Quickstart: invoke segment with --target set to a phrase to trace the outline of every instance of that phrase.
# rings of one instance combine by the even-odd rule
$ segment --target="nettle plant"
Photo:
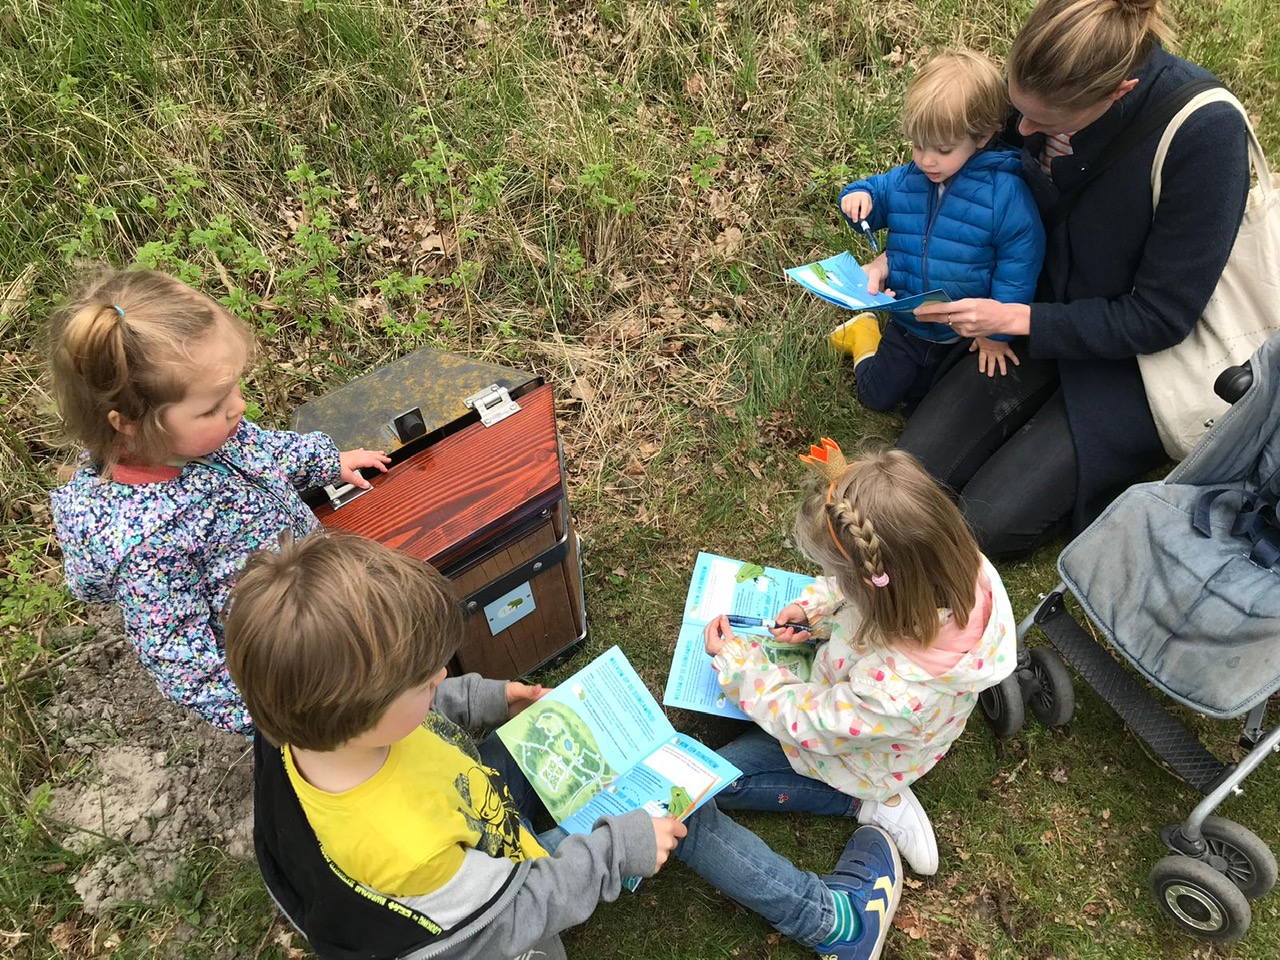
[[[708,190],[714,185],[715,175],[721,168],[723,161],[723,151],[727,148],[728,139],[717,136],[714,128],[706,126],[694,126],[690,140],[689,149],[690,159],[689,163],[690,181],[697,189]]]
[[[587,165],[577,178],[577,182],[588,205],[602,212],[614,212],[622,217],[636,212],[638,192],[643,185],[652,178],[653,173],[630,161],[616,164],[609,162],[594,163]]]
[[[210,290],[236,314],[253,323],[260,317],[261,292],[272,267],[260,247],[246,235],[230,213],[218,213],[204,225],[188,228],[189,224],[201,222],[205,215],[201,192],[207,185],[190,165],[180,165],[173,170],[162,198],[147,194],[137,200],[137,209],[156,221],[159,237],[146,241],[135,250],[134,258],[141,266],[164,271],[193,286],[205,286],[211,268],[222,279],[223,291]],[[258,325],[269,337],[278,331],[278,325],[269,321]]]
[[[293,234],[292,260],[277,273],[279,287],[275,296],[277,305],[293,314],[300,330],[312,335],[320,334],[326,325],[340,326],[344,323],[345,311],[341,304],[338,263],[344,252],[339,243],[340,226],[331,206],[340,194],[331,184],[331,170],[313,168],[296,146],[291,153],[295,165],[284,172],[288,181],[295,186],[302,209]]]

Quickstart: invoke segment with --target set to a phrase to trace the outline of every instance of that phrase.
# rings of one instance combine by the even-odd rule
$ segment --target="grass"
[[[0,603],[0,675],[6,681],[71,649],[84,613],[64,596],[45,502],[57,468],[75,453],[58,434],[41,366],[43,317],[89,259],[148,263],[201,285],[256,325],[265,349],[247,387],[265,423],[283,424],[296,404],[420,344],[467,352],[546,375],[556,386],[574,503],[585,538],[593,652],[618,641],[654,688],[660,689],[694,552],[700,547],[794,567],[785,532],[800,473],[793,455],[814,436],[893,438],[900,422],[858,408],[847,372],[820,348],[834,313],[784,284],[780,269],[839,247],[869,253],[838,221],[832,200],[839,184],[902,160],[895,110],[911,68],[941,46],[966,43],[1001,55],[1030,4],[1018,2],[599,0],[558,3],[463,0],[5,0],[0,14],[0,350],[0,542],[7,585]],[[1145,895],[1146,871],[1161,852],[1157,831],[1190,809],[1193,795],[1155,767],[1097,698],[1081,690],[1078,717],[1064,733],[1036,728],[998,744],[979,720],[919,791],[942,837],[944,873],[905,894],[890,957],[1274,957],[1280,950],[1276,897],[1257,902],[1249,939],[1216,951],[1175,934]],[[38,718],[56,673],[7,689],[0,710],[0,942],[16,956],[292,956],[253,870],[209,848],[193,850],[172,891],[99,920],[84,915],[65,877],[78,863],[60,848],[40,814],[37,787],[75,774]],[[802,957],[800,951],[675,866],[568,937],[572,957]],[[1280,14],[1263,0],[1184,0],[1174,7],[1185,54],[1217,71],[1251,110],[1265,147],[1280,158]],[[748,822],[804,867],[827,869],[848,832],[843,823],[759,815]],[[1264,770],[1223,812],[1275,838],[1277,774]],[[1055,579],[1051,552],[1003,569],[1020,613]],[[712,739],[732,732],[689,715],[676,721]],[[1229,727],[1205,727],[1219,747],[1235,736]]]

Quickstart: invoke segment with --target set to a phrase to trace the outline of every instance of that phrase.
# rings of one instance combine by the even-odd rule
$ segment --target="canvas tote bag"
[[[1229,405],[1213,392],[1214,379],[1228,366],[1242,363],[1280,327],[1280,178],[1274,177],[1242,104],[1221,86],[1195,95],[1168,123],[1156,150],[1152,166],[1153,216],[1160,200],[1162,166],[1171,141],[1185,119],[1198,108],[1212,102],[1228,102],[1241,112],[1248,128],[1250,161],[1258,181],[1250,192],[1240,230],[1216,288],[1188,338],[1164,351],[1137,357],[1153,418],[1166,453],[1174,460],[1182,460]]]

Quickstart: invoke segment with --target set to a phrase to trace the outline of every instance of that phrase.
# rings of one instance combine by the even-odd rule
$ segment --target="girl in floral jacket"
[[[834,442],[825,440],[805,458],[822,473],[823,483],[802,502],[796,521],[796,543],[828,573],[777,614],[777,623],[798,624],[773,631],[781,642],[821,641],[808,682],[770,662],[760,644],[734,635],[724,616],[706,627],[706,646],[725,692],[761,727],[721,750],[745,775],[716,799],[724,808],[780,809],[847,815],[885,827],[914,871],[928,875],[937,871],[937,849],[932,826],[908,786],[934,766],[960,734],[982,691],[1006,678],[1015,667],[1016,622],[996,569],[982,556],[960,512],[910,454],[890,449],[847,464]]]
[[[68,432],[86,447],[78,472],[52,495],[53,514],[70,592],[83,601],[116,603],[123,615],[126,632],[163,693],[223,730],[251,734],[252,723],[226,669],[220,612],[240,567],[251,552],[275,545],[282,530],[304,536],[317,522],[296,491],[340,480],[368,486],[356,471],[362,467],[386,468],[382,451],[339,451],[327,435],[265,430],[243,419],[246,406],[238,386],[254,346],[248,329],[218,303],[167,275],[149,271],[108,271],[54,319],[51,368],[60,414]]]

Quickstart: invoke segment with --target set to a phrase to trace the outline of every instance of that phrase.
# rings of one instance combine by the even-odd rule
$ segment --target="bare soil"
[[[47,814],[68,849],[90,853],[79,872],[68,876],[88,913],[103,914],[124,901],[147,900],[176,877],[177,867],[195,845],[214,844],[233,857],[252,858],[252,755],[248,739],[218,731],[162,696],[125,637],[117,614],[104,612],[93,614],[97,631],[84,656],[68,662],[56,682],[57,692],[42,712],[41,720],[52,741],[60,742],[70,775],[54,786]]]

